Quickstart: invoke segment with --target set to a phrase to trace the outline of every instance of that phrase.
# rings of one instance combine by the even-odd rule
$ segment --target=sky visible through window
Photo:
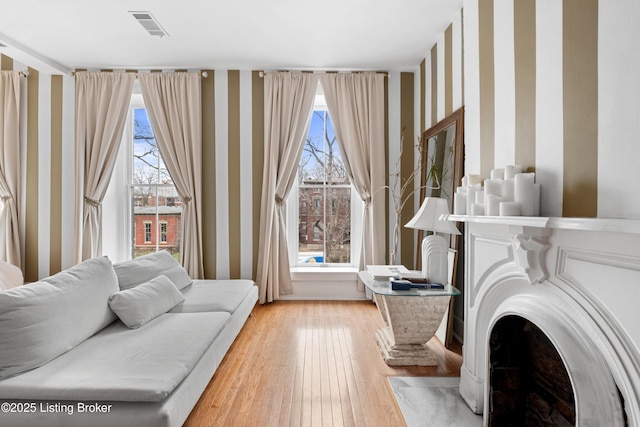
[[[134,120],[133,169],[133,179],[135,184],[171,184],[172,182],[159,153],[156,142],[146,109],[142,108],[138,108],[134,110]]]
[[[301,183],[308,180],[321,181],[325,180],[330,176],[344,178],[344,168],[342,157],[330,118],[326,110],[315,110],[312,115],[304,150],[301,157],[299,175]],[[327,169],[332,167],[332,171]]]

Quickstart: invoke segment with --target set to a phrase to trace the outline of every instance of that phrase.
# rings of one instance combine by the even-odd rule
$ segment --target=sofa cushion
[[[114,264],[114,268],[118,278],[119,285],[121,290],[125,290],[146,282],[160,275],[165,275],[175,284],[178,289],[182,289],[193,282],[184,268],[166,251],[160,251],[126,261]]]
[[[118,288],[117,278],[108,257],[101,257],[85,261],[69,269],[37,282],[15,288],[5,292],[0,292],[0,378],[6,378],[37,367],[46,363],[73,348],[115,320],[117,316],[109,309],[108,299]]]
[[[17,376],[0,381],[0,399],[14,399],[68,401],[161,402],[175,389],[192,370],[226,325],[230,317],[229,313],[188,313],[184,314],[165,314],[152,320],[142,328],[132,329],[117,321],[68,352],[41,367]]]
[[[186,300],[171,310],[172,313],[205,312],[208,311],[224,311],[232,314],[246,297],[253,287],[255,282],[248,280],[235,279],[233,280],[194,280],[192,285],[181,290]]]
[[[130,328],[137,328],[143,325],[149,321],[173,308],[179,303],[184,301],[184,297],[173,283],[165,275],[161,275],[135,287],[117,292],[109,298],[109,306],[123,323]]]

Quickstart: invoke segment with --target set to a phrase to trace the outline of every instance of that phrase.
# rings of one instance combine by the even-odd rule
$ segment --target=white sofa
[[[0,293],[0,426],[181,426],[186,419],[250,314],[258,298],[257,287],[250,280],[191,280],[179,264],[165,251],[114,265],[105,257],[89,260],[49,278]]]

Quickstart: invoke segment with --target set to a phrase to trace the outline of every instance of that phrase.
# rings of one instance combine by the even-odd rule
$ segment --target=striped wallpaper
[[[598,210],[598,0],[469,0],[464,3],[465,98],[466,124],[466,172],[488,176],[491,169],[517,163],[536,173],[537,179],[542,185],[542,216],[598,216]]]
[[[640,197],[629,196],[628,184],[639,180],[640,144],[635,143],[640,132],[640,123],[637,119],[637,101],[640,96],[640,83],[635,72],[640,65],[640,53],[637,48],[640,38],[636,23],[640,20],[640,10],[634,0],[607,2],[571,0],[465,0],[463,9],[443,32],[440,39],[425,55],[419,69],[420,129],[426,129],[450,113],[449,107],[465,106],[465,172],[487,176],[492,168],[513,164],[521,164],[537,173],[537,179],[542,185],[542,214],[550,216],[599,216],[625,218],[640,218]]]
[[[255,278],[257,259],[264,142],[264,82],[258,71],[219,70],[202,70],[208,72],[208,77],[202,79],[203,146],[203,241],[205,276],[209,278]],[[73,264],[74,157],[74,113],[75,83],[73,77],[45,74],[29,68],[30,75],[24,79],[22,139],[24,172],[21,216],[26,280],[33,281],[69,267]],[[420,133],[416,128],[415,76],[413,72],[390,73],[386,86],[387,146],[392,165],[398,157],[402,128],[413,129],[416,136]],[[417,160],[413,151],[414,136],[407,130],[402,166],[403,170],[411,169]],[[2,69],[26,70],[28,67],[2,55]],[[415,242],[411,233],[405,240],[405,256],[412,257]],[[414,211],[409,208],[403,215],[407,220]],[[396,220],[391,212],[388,221]]]
[[[209,77],[202,80],[203,106],[203,187],[205,192],[203,196],[205,276],[219,278],[255,278],[259,236],[259,221],[262,186],[264,138],[264,83],[259,71],[219,70],[208,70]],[[415,111],[414,98],[414,72],[396,72],[388,75],[386,101],[388,166],[390,174],[394,172],[395,162],[399,155],[402,128],[414,130]],[[404,153],[401,162],[401,171],[411,170],[416,162],[414,150],[415,137],[407,130]],[[404,254],[412,261],[415,245],[412,233],[402,240]],[[413,209],[409,206],[403,213],[403,221],[413,215]],[[391,207],[388,216],[391,223],[396,219]]]
[[[640,150],[634,142],[640,132],[640,123],[635,114],[640,87],[634,72],[640,63],[636,47],[640,38],[634,26],[640,15],[632,0],[620,0],[620,4],[608,4],[594,0],[465,0],[463,9],[451,19],[437,43],[424,52],[423,61],[412,70],[388,73],[385,112],[389,184],[393,184],[402,133],[404,138],[399,177],[405,180],[419,163],[414,146],[422,132],[457,109],[465,105],[465,172],[487,175],[492,168],[517,163],[536,171],[542,189],[542,214],[553,216],[595,216],[640,217],[640,198],[628,196],[625,185],[640,180],[637,166]],[[203,134],[203,187],[205,276],[209,277],[255,277],[262,173],[264,115],[263,80],[257,71],[208,70],[209,77],[202,80]],[[24,189],[20,202],[26,279],[30,281],[59,271],[72,264],[74,187],[73,169],[74,79],[68,76],[53,76],[32,69],[24,80],[22,130]],[[399,263],[414,265],[415,231],[402,229]],[[2,54],[0,68],[26,71],[29,67]],[[402,225],[412,216],[420,202],[416,196],[400,215]],[[391,204],[388,210],[388,241],[392,245],[392,228],[396,218]],[[625,38],[616,37],[616,31],[623,31]]]
[[[411,179],[412,172],[419,167],[419,156],[416,146],[422,132],[423,120],[421,105],[423,104],[425,95],[421,88],[425,86],[419,77],[419,67],[415,71],[393,72],[388,73],[386,106],[387,116],[387,165],[389,180],[388,184],[398,195],[403,184]],[[406,202],[399,215],[400,233],[395,260],[390,260],[391,263],[399,263],[413,268],[415,264],[415,251],[417,243],[417,236],[416,231],[403,227],[414,215],[420,202],[416,190],[419,183],[415,182],[414,188],[410,188],[401,194],[400,203]],[[388,208],[388,256],[390,257],[394,241],[394,229],[398,216],[393,201],[389,199]]]
[[[22,84],[21,109],[21,130],[23,191],[19,199],[21,231],[24,254],[23,268],[26,281],[33,281],[71,266],[73,262],[74,157],[73,140],[75,83],[73,77],[45,75],[4,55],[0,55],[0,67],[4,70],[29,71]]]
[[[253,278],[256,272],[259,229],[259,215],[263,165],[264,135],[264,83],[257,71],[219,70],[208,70],[209,77],[202,80],[203,128],[203,198],[205,275],[209,278]]]
[[[463,30],[462,23],[463,11],[461,10],[454,16],[450,25],[445,29],[440,38],[431,48],[420,65],[420,84],[418,88],[421,97],[420,110],[420,133],[434,125],[464,105],[464,83],[463,68],[464,62],[462,45],[463,41]]]
[[[405,132],[402,168],[402,180],[408,180],[412,171],[419,167],[419,155],[415,146],[422,133],[464,105],[463,76],[463,49],[462,10],[453,17],[451,24],[446,28],[437,42],[430,48],[414,73],[403,73],[402,87],[401,122]],[[408,267],[416,265],[417,232],[403,227],[401,234],[401,253],[400,262]],[[419,182],[414,182],[415,193],[403,210],[401,224],[408,222],[419,208]],[[409,141],[407,129],[413,129],[412,139]],[[390,163],[394,157],[393,152],[390,156]],[[408,94],[412,90],[416,97]]]

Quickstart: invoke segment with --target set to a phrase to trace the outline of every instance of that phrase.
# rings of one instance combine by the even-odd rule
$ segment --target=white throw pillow
[[[118,277],[119,285],[121,290],[125,290],[146,282],[160,275],[166,275],[174,284],[180,290],[191,284],[192,280],[186,271],[170,253],[166,251],[161,251],[140,257],[127,261],[114,264],[114,268]]]
[[[160,275],[147,282],[138,285],[132,288],[117,292],[109,298],[109,306],[126,326],[133,329],[141,326],[160,315],[170,310],[180,303],[183,302],[185,298],[175,285],[165,275]]]
[[[114,321],[116,317],[108,305],[108,298],[118,290],[117,277],[107,256],[88,260],[69,269],[40,281],[17,287],[5,292],[0,292],[0,380],[40,366],[70,350]]]
[[[24,281],[23,274],[20,268],[16,266],[5,261],[0,261],[0,290],[8,290],[16,287],[22,285]]]

